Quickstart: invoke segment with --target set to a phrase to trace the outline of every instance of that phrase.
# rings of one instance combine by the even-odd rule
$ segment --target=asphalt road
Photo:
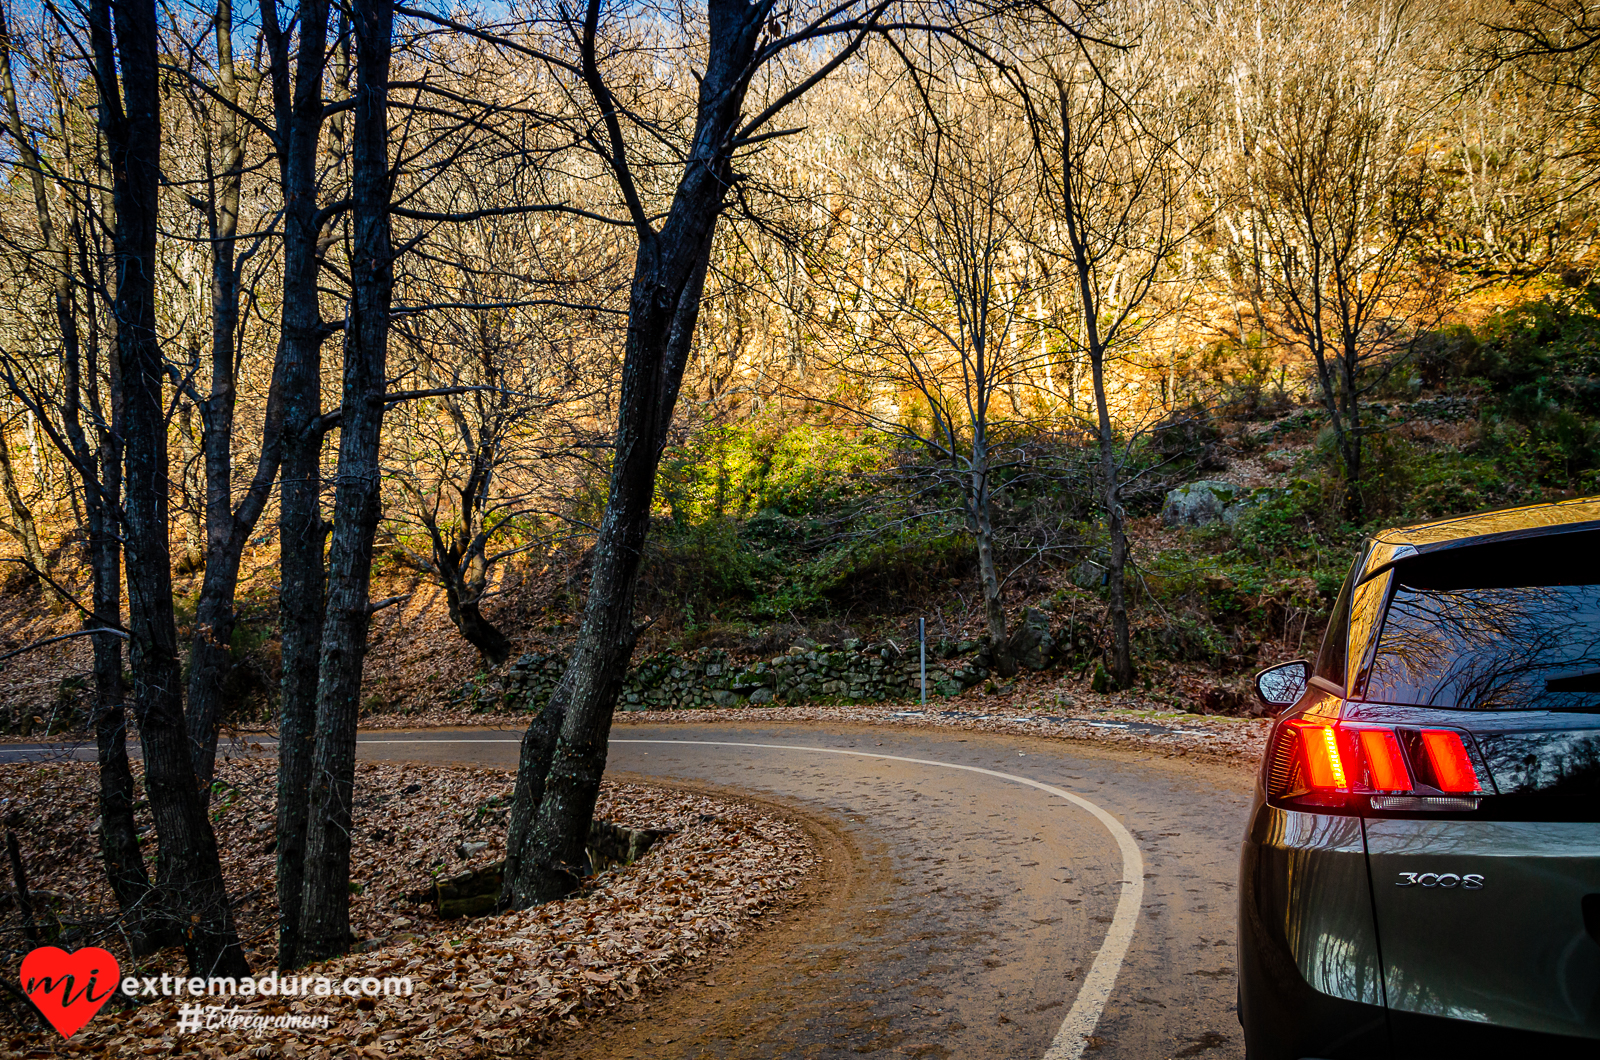
[[[825,858],[808,901],[666,991],[541,1054],[542,1060],[813,1058],[858,1055],[1024,1060],[1241,1059],[1243,1050],[1235,1009],[1235,870],[1252,781],[1247,769],[1058,741],[904,727],[628,724],[613,731],[607,775],[700,788],[765,803],[806,827]],[[363,759],[515,767],[520,733],[493,730],[371,731],[359,737]],[[93,747],[0,744],[0,761],[93,757]]]
[[[827,860],[814,901],[650,1003],[631,1009],[552,1055],[588,1060],[615,1057],[701,1058],[892,1056],[1148,1060],[1184,1057],[1236,1060],[1244,1055],[1235,1010],[1235,870],[1251,781],[1243,769],[1045,740],[871,726],[627,725],[614,731],[607,770],[616,775],[750,794],[803,821]],[[363,733],[363,758],[515,767],[518,733],[436,731]],[[1119,831],[1141,865],[1142,894],[1126,879]]]

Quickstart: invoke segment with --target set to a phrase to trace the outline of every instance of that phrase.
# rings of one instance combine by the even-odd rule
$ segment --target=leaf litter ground
[[[300,971],[329,978],[410,976],[415,987],[410,997],[207,1000],[261,1014],[328,1015],[327,1031],[208,1031],[178,1035],[179,999],[163,999],[119,1012],[108,1006],[68,1042],[27,1013],[18,995],[8,990],[0,1023],[0,1057],[121,1057],[174,1054],[213,1057],[474,1057],[510,1054],[553,1040],[601,1012],[638,998],[660,979],[748,929],[788,896],[814,866],[817,855],[800,826],[737,802],[684,791],[606,782],[596,816],[630,827],[676,828],[634,865],[594,876],[579,896],[523,912],[445,922],[405,897],[435,877],[446,878],[501,859],[512,780],[504,771],[366,764],[357,766],[351,913],[360,951]],[[98,859],[95,766],[62,761],[0,767],[0,816],[21,842],[32,888],[67,927],[62,946],[104,945],[123,962],[123,974],[183,973],[181,953],[166,951],[134,967],[108,919],[114,910]],[[275,918],[273,826],[275,763],[266,758],[236,757],[223,763],[211,807],[225,871],[252,967],[258,976],[272,968]],[[26,950],[13,892],[7,891],[0,939],[11,984]]]

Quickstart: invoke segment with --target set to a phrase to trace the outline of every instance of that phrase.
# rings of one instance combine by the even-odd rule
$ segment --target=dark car
[[[1600,497],[1482,514],[1380,533],[1366,543],[1344,583],[1317,659],[1274,667],[1256,676],[1261,698],[1284,709],[1273,726],[1256,790],[1240,868],[1239,1009],[1249,1060],[1600,1056]]]

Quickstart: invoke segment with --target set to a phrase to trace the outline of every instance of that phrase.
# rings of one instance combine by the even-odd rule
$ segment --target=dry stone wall
[[[848,641],[841,644],[791,648],[783,655],[743,664],[717,648],[680,654],[660,653],[647,657],[629,671],[619,702],[619,709],[637,711],[828,701],[869,702],[914,696],[919,691],[917,654],[900,651],[894,645]],[[565,667],[565,655],[526,654],[510,665],[499,690],[488,685],[478,693],[478,708],[533,712],[544,708]],[[959,658],[928,661],[929,695],[954,695],[984,680],[990,671],[977,660]]]
[[[628,671],[618,709],[634,711],[828,702],[873,702],[917,697],[919,690],[919,660],[915,643],[905,648],[891,641],[846,640],[838,644],[797,644],[782,654],[752,662],[737,660],[721,649],[705,649],[684,653],[658,653],[644,658]],[[479,711],[537,712],[547,703],[567,664],[565,653],[527,653],[513,662],[499,679],[463,688],[461,699],[472,698]],[[929,696],[953,696],[984,681],[990,674],[988,653],[983,643],[930,643],[927,676]],[[1019,621],[1012,647],[1021,665],[1038,670],[1062,661],[1066,637],[1051,632],[1047,615],[1030,608]]]

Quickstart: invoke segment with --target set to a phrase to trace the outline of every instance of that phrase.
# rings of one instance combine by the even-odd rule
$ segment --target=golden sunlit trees
[[[1077,318],[1061,334],[1090,364],[1095,409],[1089,431],[1095,439],[1108,537],[1108,606],[1112,629],[1112,677],[1125,689],[1134,679],[1126,595],[1128,549],[1119,440],[1133,434],[1138,423],[1116,423],[1109,399],[1110,373],[1141,340],[1157,318],[1158,291],[1178,281],[1177,254],[1209,218],[1198,196],[1198,164],[1208,146],[1214,96],[1206,70],[1184,51],[1172,8],[1155,3],[1116,12],[1101,31],[1110,43],[1086,40],[1043,52],[1024,65],[1021,80],[1038,165],[1041,208],[1056,238],[1043,246],[1060,261],[1076,304]]]
[[[1318,7],[1308,10],[1290,32],[1258,46],[1235,68],[1232,87],[1240,103],[1229,136],[1254,239],[1237,271],[1254,291],[1264,329],[1289,351],[1313,365],[1319,397],[1331,423],[1344,474],[1346,515],[1360,521],[1365,426],[1362,401],[1397,366],[1420,330],[1437,322],[1448,293],[1446,276],[1420,257],[1421,242],[1434,226],[1439,188],[1428,158],[1429,115],[1434,103],[1423,72],[1407,61],[1429,29],[1429,21],[1405,3],[1376,3],[1360,12]]]
[[[1014,674],[995,542],[994,499],[1003,482],[1009,440],[1029,432],[1017,393],[1028,389],[1043,354],[1028,310],[1033,306],[1032,174],[1026,128],[1014,109],[993,95],[981,70],[957,68],[924,95],[903,82],[899,91],[882,96],[872,118],[863,122],[863,141],[875,145],[851,191],[845,259],[829,270],[820,258],[812,259],[820,281],[848,311],[835,324],[834,366],[862,380],[866,401],[851,410],[866,424],[930,454],[932,478],[946,486],[975,545],[980,598],[995,668],[1004,675]],[[847,250],[861,247],[859,262]]]

